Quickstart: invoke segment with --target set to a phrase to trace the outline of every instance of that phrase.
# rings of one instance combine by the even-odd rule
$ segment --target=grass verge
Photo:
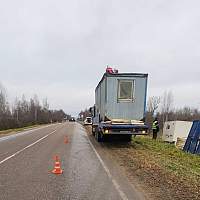
[[[145,151],[145,154],[148,154],[148,157],[152,159],[158,166],[182,179],[180,180],[188,181],[196,185],[200,184],[200,156],[191,154],[190,153],[186,153],[181,150],[176,148],[173,144],[166,143],[162,141],[155,141],[151,139],[148,137],[136,137],[132,142],[132,146],[136,149]]]
[[[9,129],[0,131],[0,135],[9,134],[18,132],[22,131],[32,128],[34,128],[42,125],[30,125],[32,126],[20,127],[22,128]]]

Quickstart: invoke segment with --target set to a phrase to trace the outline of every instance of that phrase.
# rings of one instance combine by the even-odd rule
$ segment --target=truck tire
[[[97,134],[98,132],[95,128],[95,131],[94,136],[97,141]]]
[[[126,140],[127,142],[131,142],[132,140],[132,135],[126,135]]]
[[[95,139],[96,137],[97,142],[103,142],[103,136],[101,132],[97,131],[95,134]]]
[[[96,128],[97,127],[92,126],[92,135],[95,136]]]

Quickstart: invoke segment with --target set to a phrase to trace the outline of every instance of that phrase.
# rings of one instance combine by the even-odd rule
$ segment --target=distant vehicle
[[[84,121],[84,125],[92,125],[92,118],[90,117],[86,117],[86,119]]]
[[[106,70],[108,71],[104,74],[95,91],[95,105],[89,110],[93,113],[92,124],[92,130],[93,134],[97,140],[99,142],[103,141],[105,137],[109,137],[117,135],[123,138],[127,141],[131,141],[132,135],[147,135],[148,126],[144,124],[145,111],[146,105],[147,83],[148,74],[136,73],[118,73],[118,71]]]
[[[75,122],[76,121],[74,117],[71,117],[69,120],[69,122]]]

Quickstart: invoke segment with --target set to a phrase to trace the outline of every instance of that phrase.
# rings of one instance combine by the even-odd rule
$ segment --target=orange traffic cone
[[[58,156],[56,156],[55,158],[55,162],[54,171],[53,169],[52,173],[57,174],[62,174],[63,172],[63,170],[61,168]]]
[[[68,137],[66,135],[65,138],[64,142],[65,144],[69,143]]]

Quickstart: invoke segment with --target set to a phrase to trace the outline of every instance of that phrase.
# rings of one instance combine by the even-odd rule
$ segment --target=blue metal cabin
[[[112,134],[134,134],[134,129],[136,133],[139,130],[147,130],[148,126],[135,123],[137,124],[132,124],[130,120],[140,120],[144,119],[146,103],[147,87],[147,82],[148,74],[136,73],[116,73],[112,74],[108,73],[105,73],[102,78],[95,90],[95,105],[93,111],[93,133],[97,133],[96,136],[98,141],[99,133],[102,137],[104,133],[105,135],[105,130]],[[107,123],[113,120],[123,121],[123,122],[127,121],[127,123]]]
[[[96,88],[95,93],[95,101],[96,113],[99,113],[100,117],[100,121],[106,121],[106,119],[115,119],[138,120],[143,120],[144,116],[146,104],[147,80],[148,74],[131,73],[127,73],[111,74],[105,73],[103,77]]]

